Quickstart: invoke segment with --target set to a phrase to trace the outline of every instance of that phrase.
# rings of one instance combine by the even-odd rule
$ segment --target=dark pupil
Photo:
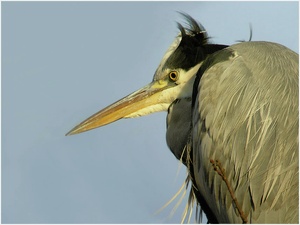
[[[170,75],[172,80],[173,78],[173,80],[176,79],[176,74],[175,73],[171,73]]]

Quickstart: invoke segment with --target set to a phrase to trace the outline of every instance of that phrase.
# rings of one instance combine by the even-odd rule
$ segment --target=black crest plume
[[[197,64],[205,59],[207,55],[224,48],[228,46],[222,45],[213,45],[208,43],[208,36],[206,31],[204,27],[189,15],[181,12],[178,13],[186,20],[187,27],[182,26],[180,23],[177,23],[177,26],[180,31],[181,35],[181,40],[177,48],[173,53],[167,60],[165,65],[169,68],[181,68],[185,70],[188,70],[193,67]]]

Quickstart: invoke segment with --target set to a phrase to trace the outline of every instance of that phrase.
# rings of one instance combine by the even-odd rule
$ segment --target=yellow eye
[[[178,77],[178,72],[176,71],[172,71],[169,73],[169,77],[172,81],[176,82],[174,81],[177,81],[179,76]]]

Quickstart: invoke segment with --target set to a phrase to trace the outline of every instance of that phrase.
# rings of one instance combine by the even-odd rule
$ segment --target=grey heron
[[[178,23],[180,33],[165,54],[155,73],[151,83],[103,109],[73,128],[67,135],[78,134],[113,122],[123,118],[131,118],[167,110],[167,143],[173,154],[185,164],[188,170],[188,178],[192,181],[191,194],[206,215],[209,223],[298,223],[299,209],[298,182],[298,77],[299,71],[298,54],[279,44],[261,41],[243,42],[229,46],[210,43],[208,36],[203,26],[188,15],[181,13],[187,22],[187,28]]]

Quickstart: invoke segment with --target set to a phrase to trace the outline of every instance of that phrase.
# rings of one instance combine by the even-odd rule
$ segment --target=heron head
[[[184,28],[182,25],[178,23],[179,33],[175,40],[165,54],[154,75],[152,82],[138,90],[114,103],[96,113],[69,131],[66,135],[71,135],[87,131],[98,127],[103,126],[123,118],[131,118],[145,115],[161,111],[166,111],[174,100],[192,96],[193,86],[196,74],[204,59],[210,54],[226,46],[220,45],[215,45],[209,44],[207,34],[203,26],[187,14],[180,13],[187,21],[188,27]]]

